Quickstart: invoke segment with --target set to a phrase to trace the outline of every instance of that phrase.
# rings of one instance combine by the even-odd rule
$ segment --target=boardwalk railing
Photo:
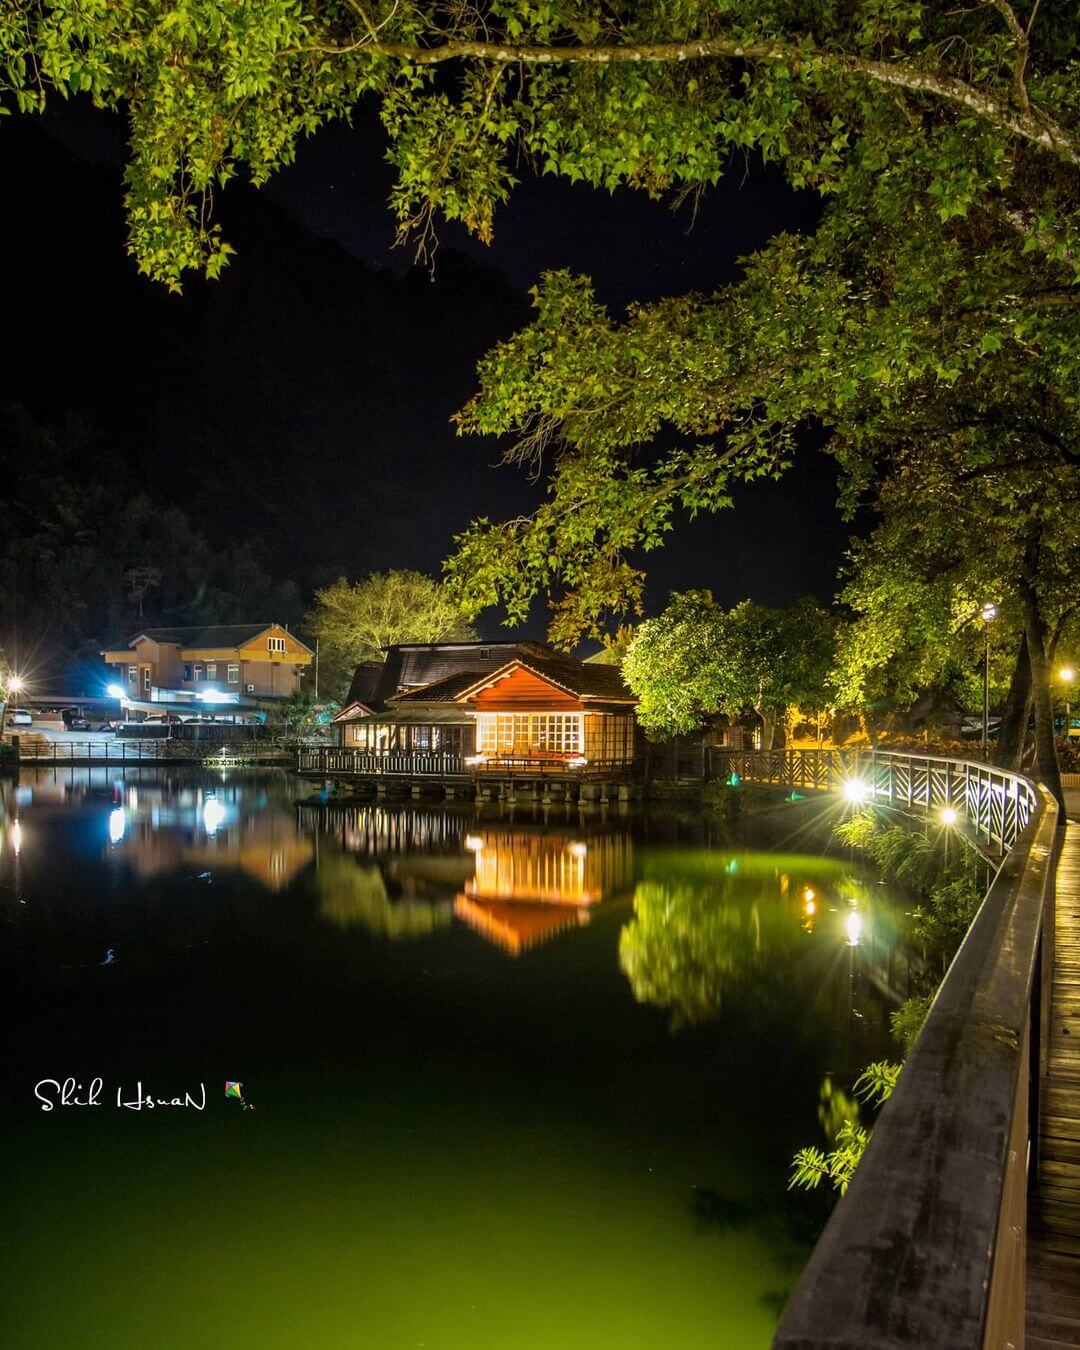
[[[709,776],[726,780],[736,773],[740,780],[804,790],[838,791],[854,802],[898,807],[929,816],[949,807],[957,813],[957,822],[1003,852],[1011,848],[1038,809],[1039,797],[1035,785],[1022,776],[983,763],[881,751],[830,749],[824,750],[731,751],[713,750]]]
[[[95,764],[120,765],[142,763],[201,763],[207,760],[242,758],[272,758],[280,762],[287,754],[283,743],[257,742],[209,744],[168,738],[127,740],[110,737],[83,740],[49,738],[37,732],[9,738],[20,763],[40,765]]]
[[[796,789],[841,791],[849,801],[898,806],[933,818],[945,808],[956,810],[957,821],[1005,851],[1003,862],[939,990],[847,1193],[835,1208],[781,1320],[773,1345],[784,1350],[912,1350],[980,1350],[1023,1345],[1028,1146],[1037,1136],[1038,1086],[1045,993],[1058,810],[1052,796],[1022,776],[973,763],[883,752],[783,751],[722,754],[713,771]]]

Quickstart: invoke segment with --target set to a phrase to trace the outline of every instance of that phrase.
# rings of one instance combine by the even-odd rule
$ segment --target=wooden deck
[[[1057,876],[1048,1080],[1044,1083],[1041,1106],[1039,1171],[1029,1204],[1026,1344],[1029,1350],[1051,1350],[1080,1346],[1080,820],[1069,820]]]

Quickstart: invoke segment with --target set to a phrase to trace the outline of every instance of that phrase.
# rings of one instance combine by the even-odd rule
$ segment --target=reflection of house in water
[[[590,907],[626,888],[631,883],[632,845],[629,836],[606,829],[596,832],[577,824],[543,825],[476,823],[469,813],[409,804],[391,808],[374,803],[346,807],[322,806],[299,812],[309,827],[334,840],[343,852],[375,861],[392,906],[422,901],[439,904],[453,896],[453,913],[476,931],[514,956],[545,941],[560,931],[586,922]]]
[[[546,941],[562,930],[587,922],[590,907],[628,884],[631,876],[632,848],[629,836],[606,834],[583,838],[567,834],[504,828],[487,828],[469,836],[465,842],[475,857],[475,872],[455,901],[455,914],[476,931],[514,956]]]
[[[187,867],[208,871],[218,868],[245,872],[271,891],[282,889],[313,858],[312,841],[299,832],[293,811],[273,809],[260,792],[248,800],[244,787],[223,784],[214,791],[190,787],[172,791],[142,787],[130,787],[110,816],[110,852],[131,864],[138,876],[150,876]]]

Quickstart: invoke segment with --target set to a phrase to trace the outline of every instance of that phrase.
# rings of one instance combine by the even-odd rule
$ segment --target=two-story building
[[[275,624],[252,624],[146,628],[101,652],[110,672],[109,695],[120,699],[125,715],[138,717],[172,712],[196,716],[201,711],[248,717],[271,710],[274,704],[299,690],[306,669],[313,660],[313,652],[283,626]]]
[[[626,765],[635,758],[635,699],[615,666],[582,662],[532,640],[464,643],[405,644],[388,648],[382,665],[358,666],[346,705],[336,719],[342,729],[342,744],[380,755],[393,752],[452,755],[476,767],[513,763],[526,768],[546,763]]]

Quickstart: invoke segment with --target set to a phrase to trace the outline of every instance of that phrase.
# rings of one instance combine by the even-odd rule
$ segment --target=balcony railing
[[[784,1350],[828,1347],[832,1350],[973,1350],[1023,1344],[1025,1304],[1025,1240],[1028,1159],[1034,1159],[1052,951],[1052,903],[1058,807],[1047,791],[1021,776],[980,764],[882,752],[716,752],[714,774],[797,789],[840,791],[850,800],[898,807],[933,818],[948,806],[957,812],[956,822],[1005,852],[999,870],[939,990],[846,1195],[835,1208],[781,1320],[773,1345]]]

